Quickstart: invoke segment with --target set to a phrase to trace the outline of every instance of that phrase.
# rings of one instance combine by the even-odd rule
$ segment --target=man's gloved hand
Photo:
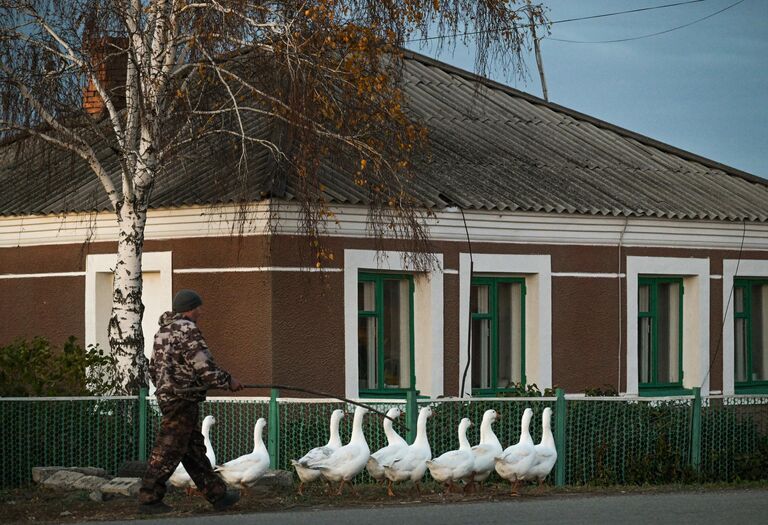
[[[242,390],[245,386],[239,382],[236,378],[232,377],[231,378],[229,386],[229,390],[234,392]]]

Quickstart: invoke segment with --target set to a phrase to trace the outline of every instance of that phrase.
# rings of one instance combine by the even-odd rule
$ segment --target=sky
[[[541,40],[541,50],[550,101],[721,163],[764,178],[768,178],[768,0],[731,0],[702,0],[694,3],[581,21],[553,23],[549,36]],[[686,0],[538,0],[547,7],[550,22],[678,3]],[[412,42],[411,49],[467,70],[473,70],[473,52],[459,44],[436,56],[433,43],[424,48]],[[530,53],[527,59],[530,78],[523,80],[505,77],[498,68],[490,70],[488,77],[542,98],[542,92],[534,55]],[[579,43],[562,41],[601,41],[633,38],[672,29],[708,16],[725,8],[729,8],[700,22],[656,36],[613,43]]]

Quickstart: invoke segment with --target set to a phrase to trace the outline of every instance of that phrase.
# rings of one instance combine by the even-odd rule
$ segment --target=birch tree
[[[476,70],[482,74],[492,65],[514,75],[525,71],[522,55],[528,45],[531,12],[537,24],[547,22],[540,6],[521,0],[0,0],[0,94],[3,98],[0,132],[7,143],[40,144],[70,152],[88,166],[108,197],[119,228],[109,340],[111,349],[121,364],[124,391],[133,392],[145,379],[141,261],[145,227],[154,183],[183,148],[212,135],[230,138],[237,161],[227,171],[247,188],[249,153],[265,147],[281,164],[280,177],[292,178],[298,194],[293,196],[301,210],[301,226],[316,265],[321,266],[334,256],[322,244],[325,223],[334,218],[317,173],[327,158],[342,163],[352,183],[368,192],[370,229],[376,238],[392,237],[407,241],[413,253],[423,253],[428,238],[419,206],[407,194],[412,157],[428,145],[427,129],[408,118],[401,88],[402,45],[409,40],[438,37],[441,44],[470,43],[476,50]],[[255,116],[279,123],[288,142],[249,132],[243,122]],[[93,146],[98,142],[114,150],[119,165],[108,167]],[[243,192],[243,201],[254,198]]]

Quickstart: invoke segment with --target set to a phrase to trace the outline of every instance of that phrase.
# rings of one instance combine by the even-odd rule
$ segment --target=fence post
[[[557,460],[555,468],[555,485],[562,488],[565,484],[566,446],[566,404],[565,393],[563,389],[559,388],[555,390],[557,395],[555,411],[555,440],[557,452]]]
[[[148,387],[140,387],[138,397],[138,416],[139,420],[138,453],[138,457],[139,461],[147,461],[147,405]]]
[[[406,439],[409,444],[412,444],[415,440],[417,429],[416,429],[418,417],[418,408],[416,390],[412,388],[407,391],[406,400],[406,420],[408,428]]]
[[[693,394],[692,412],[691,423],[691,468],[699,475],[701,464],[701,415],[702,405],[700,387],[693,387]]]
[[[279,396],[279,390],[274,388],[271,390],[268,421],[268,445],[270,460],[270,468],[275,470],[278,466],[279,456],[279,408],[277,400]]]

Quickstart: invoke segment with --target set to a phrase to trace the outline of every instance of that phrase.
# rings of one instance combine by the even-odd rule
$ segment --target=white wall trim
[[[40,273],[18,274],[0,274],[0,279],[18,279],[41,278],[66,277],[81,277],[87,274],[84,272],[49,272],[47,273]]]
[[[746,260],[724,259],[723,264],[723,298],[722,296],[724,323],[721,319],[723,330],[722,344],[723,360],[722,366],[723,374],[723,395],[735,395],[735,372],[734,365],[735,355],[733,309],[733,282],[736,277],[768,278],[768,260]]]
[[[682,276],[685,290],[683,300],[683,386],[687,388],[700,386],[702,395],[707,395],[709,391],[709,353],[710,306],[709,270],[710,262],[708,258],[683,258],[641,257],[629,256],[626,263],[627,275],[626,311],[627,357],[626,367],[627,395],[638,395],[638,347],[637,342],[638,320],[638,276],[644,275]]]
[[[743,249],[768,251],[768,223],[749,223],[745,230],[742,222],[593,216],[546,213],[533,213],[468,210],[465,214],[469,233],[473,241],[506,244],[538,244],[643,247],[670,247],[677,248],[739,250],[744,240]],[[96,213],[73,213],[67,215],[0,217],[0,248],[5,247],[69,244],[80,244],[84,242],[117,241],[118,229],[113,211]],[[240,231],[240,208],[236,206],[188,206],[169,209],[151,209],[149,213],[144,237],[149,240],[230,236]],[[269,200],[249,206],[243,236],[264,235],[268,230],[270,212],[280,215],[276,233],[294,234],[300,230],[300,209],[292,203],[280,203],[271,210]],[[344,205],[331,208],[339,222],[327,223],[327,233],[333,236],[359,238],[369,237],[367,207]],[[466,234],[461,216],[455,213],[439,211],[427,221],[429,232],[433,240],[466,242]]]
[[[117,254],[94,254],[86,256],[85,317],[85,341],[86,345],[94,344],[101,339],[97,330],[107,330],[102,326],[97,326],[97,295],[99,291],[97,283],[98,274],[112,274],[117,260]],[[172,293],[172,252],[145,252],[142,256],[142,272],[159,272],[161,277],[159,286],[153,286],[151,290],[145,289],[145,294],[143,298],[145,305],[151,300],[157,302],[168,311],[171,307]],[[145,334],[145,354],[151,348],[152,334]]]
[[[320,273],[329,272],[327,273],[342,272],[343,268],[327,268],[305,267],[291,267],[269,266],[262,267],[229,267],[207,268],[194,268],[174,269],[172,273],[179,274],[206,273],[247,273],[270,272],[299,272]]]
[[[427,274],[415,272],[413,268],[403,261],[402,252],[387,251],[378,253],[374,250],[358,250],[346,249],[344,253],[344,299],[345,331],[345,396],[352,398],[359,398],[358,381],[358,274],[361,270],[406,272],[414,273],[415,288],[414,295],[414,342],[416,386],[422,394],[434,398],[443,394],[444,347],[443,342],[443,312],[444,308],[443,289],[443,254],[435,254],[438,269]]]
[[[524,276],[527,290],[526,299],[526,339],[525,343],[526,361],[526,380],[527,384],[536,383],[541,390],[552,386],[552,358],[551,354],[552,322],[551,255],[518,255],[474,254],[472,258],[474,275],[486,273],[517,275]],[[461,387],[464,371],[469,360],[468,328],[469,318],[469,300],[471,279],[470,272],[470,254],[460,253],[459,330],[459,389]],[[471,370],[468,369],[464,395],[471,395],[472,389]]]

